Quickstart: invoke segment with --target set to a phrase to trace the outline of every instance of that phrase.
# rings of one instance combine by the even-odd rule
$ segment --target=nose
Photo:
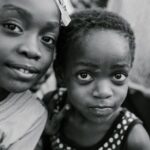
[[[24,56],[25,57],[26,57],[30,59],[39,60],[41,57],[41,52],[39,46],[38,40],[36,36],[29,36],[31,37],[27,36],[29,37],[24,38],[18,48],[18,53]]]
[[[93,95],[95,98],[106,99],[112,96],[113,94],[113,93],[110,81],[104,80],[100,80],[101,81],[97,81],[95,84],[95,86],[93,90]]]

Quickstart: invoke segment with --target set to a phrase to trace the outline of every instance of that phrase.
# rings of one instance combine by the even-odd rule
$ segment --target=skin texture
[[[142,125],[138,124],[140,125],[136,125],[131,131],[128,137],[126,143],[126,147],[125,145],[124,150],[149,150],[150,148],[150,139],[148,134],[145,129],[144,129]]]
[[[128,88],[128,75],[132,66],[131,53],[128,45],[128,41],[121,33],[110,30],[99,31],[93,29],[83,37],[75,42],[68,53],[66,64],[66,67],[64,71],[64,77],[66,82],[66,86],[68,90],[67,100],[71,107],[70,111],[64,123],[62,132],[68,138],[78,145],[86,147],[87,146],[91,146],[95,144],[101,140],[110,128],[112,124],[118,115],[121,109],[121,105],[123,102],[126,96]],[[126,141],[124,149],[127,150],[150,150],[150,140],[148,135],[146,131],[141,124],[138,124],[133,127],[128,136]]]
[[[64,76],[66,83],[65,83],[68,90],[67,102],[73,107],[68,115],[68,120],[64,124],[64,132],[68,138],[83,146],[89,146],[94,144],[98,142],[105,134],[112,124],[115,119],[118,115],[121,108],[120,106],[124,100],[126,96],[128,88],[128,82],[127,78],[131,67],[131,57],[127,39],[121,34],[111,30],[104,31],[98,30],[92,30],[83,37],[82,38],[82,42],[80,38],[71,48],[67,58],[66,67],[64,71]]]
[[[96,123],[102,122],[102,120],[111,119],[116,111],[117,112],[120,107],[126,96],[127,90],[128,89],[127,82],[127,77],[130,70],[131,59],[129,50],[127,40],[118,34],[112,31],[97,31],[97,34],[95,31],[91,31],[85,38],[81,43],[81,47],[76,44],[70,52],[74,58],[68,57],[69,60],[65,74],[66,78],[66,82],[68,89],[68,100],[76,109],[78,114],[87,120],[92,121]],[[95,108],[92,109],[92,107],[104,107],[104,109],[97,110],[97,112]]]
[[[28,89],[45,73],[47,69],[50,65],[53,60],[53,56],[55,51],[55,43],[57,39],[59,31],[59,27],[60,15],[59,11],[54,0],[46,0],[42,1],[30,0],[2,0],[0,3],[0,71],[0,96],[1,94],[0,101],[4,98],[11,92],[20,92],[24,91]]]

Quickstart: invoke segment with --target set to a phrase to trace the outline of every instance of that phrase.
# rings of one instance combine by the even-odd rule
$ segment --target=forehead
[[[131,53],[130,53],[128,41],[124,36],[117,32],[109,30],[100,30],[102,31],[96,30],[91,30],[91,31],[81,38],[79,40],[74,46],[72,50],[70,50],[72,54],[73,55],[70,55],[70,61],[71,61],[78,64],[78,63],[83,62],[88,62],[88,66],[91,62],[91,64],[94,64],[98,66],[103,66],[103,65],[107,66],[108,63],[108,65],[123,64],[130,65],[131,61]],[[73,60],[71,57],[74,57]]]
[[[21,12],[28,12],[25,14],[30,14],[31,17],[38,19],[44,22],[47,21],[48,23],[48,21],[52,22],[51,21],[59,23],[60,19],[60,13],[58,9],[54,0],[44,0],[40,1],[34,0],[1,0],[0,3],[0,9],[3,11],[1,12],[9,10],[10,11],[15,11],[20,13]],[[29,18],[29,15],[28,16]]]

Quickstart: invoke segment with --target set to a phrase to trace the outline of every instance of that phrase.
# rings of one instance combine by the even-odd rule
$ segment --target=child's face
[[[0,90],[5,90],[11,92],[20,92],[25,90],[31,87],[47,69],[52,62],[55,48],[55,42],[57,38],[59,31],[59,26],[60,16],[59,11],[56,5],[54,0],[10,0],[1,0],[0,3],[0,86]]]
[[[66,63],[67,64],[65,73],[66,81],[66,85],[68,89],[68,100],[73,106],[82,117],[91,121],[98,122],[109,119],[118,111],[120,106],[124,100],[126,96],[128,88],[127,81],[127,77],[131,68],[131,57],[129,49],[128,42],[123,36],[118,33],[114,31],[98,31],[93,30],[87,35],[81,39],[74,45],[68,54],[68,59]]]

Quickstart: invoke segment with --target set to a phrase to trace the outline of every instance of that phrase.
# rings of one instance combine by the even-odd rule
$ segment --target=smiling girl
[[[55,46],[56,42],[59,32],[61,18],[61,14],[58,6],[55,0],[44,0],[40,1],[34,0],[1,0],[0,3],[0,149],[15,150],[33,150],[37,143],[44,128],[46,121],[47,117],[47,113],[45,109],[39,101],[35,99],[32,95],[28,90],[35,84],[46,71],[52,62],[54,57],[55,51]]]

